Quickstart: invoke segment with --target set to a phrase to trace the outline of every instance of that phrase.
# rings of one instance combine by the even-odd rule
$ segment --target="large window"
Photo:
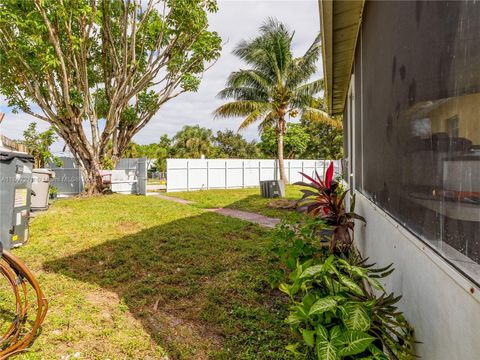
[[[355,121],[360,126],[355,126],[355,174],[357,188],[433,247],[474,280],[480,282],[480,150],[480,2],[421,2],[367,2],[355,59],[356,96]]]

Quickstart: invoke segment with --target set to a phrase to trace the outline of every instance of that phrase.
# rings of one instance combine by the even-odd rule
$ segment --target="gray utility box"
[[[260,181],[261,196],[265,198],[269,198],[284,197],[285,195],[285,189],[284,182],[280,180],[271,180],[267,181]]]
[[[50,184],[52,178],[54,177],[55,173],[48,169],[32,169],[32,182],[31,189],[32,187],[31,208],[32,211],[40,210],[44,210],[48,209],[48,204]]]
[[[0,241],[5,249],[10,249],[13,247],[21,245],[28,240],[28,224],[30,208],[32,171],[33,157],[28,154],[6,150],[0,147]]]

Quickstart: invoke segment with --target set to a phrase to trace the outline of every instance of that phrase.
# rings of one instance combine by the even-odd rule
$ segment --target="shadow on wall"
[[[174,359],[240,358],[255,359],[287,358],[284,348],[289,342],[288,328],[282,323],[286,313],[284,298],[271,290],[266,281],[268,267],[265,263],[265,247],[269,240],[269,234],[259,227],[211,213],[205,213],[138,232],[45,264],[44,268],[82,281],[96,284],[109,291],[117,293],[134,317],[140,320],[146,330],[156,342],[168,351],[170,357]]]

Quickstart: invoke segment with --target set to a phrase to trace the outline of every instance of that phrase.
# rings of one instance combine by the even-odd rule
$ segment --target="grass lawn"
[[[157,179],[153,179],[149,178],[148,180],[147,178],[147,185],[164,185],[165,183],[165,181]]]
[[[57,201],[49,211],[32,220],[30,242],[13,253],[23,259],[37,276],[51,305],[42,332],[28,352],[18,356],[22,359],[61,359],[79,352],[81,359],[168,359],[279,359],[290,358],[284,347],[291,341],[288,329],[282,322],[286,315],[285,298],[276,291],[271,290],[266,280],[269,267],[266,249],[270,236],[270,232],[250,223],[208,212],[197,207],[178,204],[153,197],[112,195],[86,199],[66,199]],[[217,201],[216,206],[239,201],[245,201],[247,197],[230,194]],[[254,194],[257,189],[239,191]]]
[[[184,192],[177,192],[167,193],[166,195],[187,199],[195,202],[194,206],[202,208],[218,208],[222,207],[254,212],[273,217],[295,219],[301,215],[294,211],[290,210],[272,208],[267,205],[274,199],[269,199],[261,197],[259,188],[245,188],[243,189],[232,189],[226,190],[222,189],[216,190],[208,190]],[[300,191],[301,187],[292,185],[287,185],[286,190],[286,199],[299,199],[302,194]]]

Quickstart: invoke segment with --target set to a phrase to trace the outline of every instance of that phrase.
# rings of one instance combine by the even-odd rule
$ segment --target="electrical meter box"
[[[33,157],[28,154],[0,148],[0,241],[5,249],[10,249],[23,244],[27,242],[29,229],[28,224],[30,213],[31,190],[32,174]]]

